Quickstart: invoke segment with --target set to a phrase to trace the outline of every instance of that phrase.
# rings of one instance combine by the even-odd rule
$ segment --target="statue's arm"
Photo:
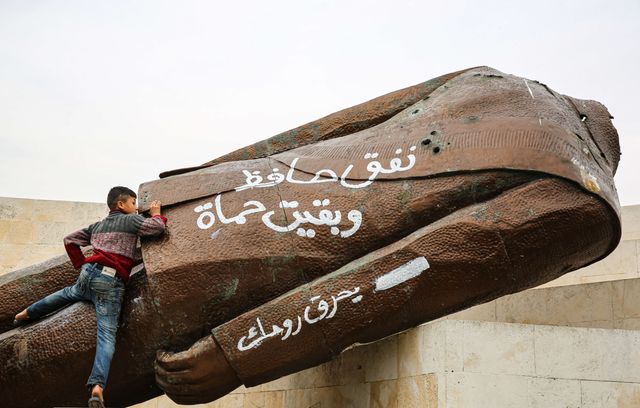
[[[15,314],[32,303],[64,287],[72,284],[77,278],[78,272],[72,264],[67,255],[60,255],[38,264],[10,272],[0,276],[0,333],[12,329],[12,324]],[[81,253],[83,257],[92,250],[88,249]]]
[[[373,341],[458,310],[536,285],[594,261],[608,251],[611,239],[615,234],[616,216],[602,200],[581,190],[572,183],[555,179],[541,179],[510,191],[489,202],[462,209],[388,246],[354,261],[326,276],[303,286],[215,328],[212,335],[200,340],[192,349],[176,354],[160,354],[157,363],[157,383],[177,402],[202,402],[220,397],[241,383],[252,386],[328,361],[353,344]]]

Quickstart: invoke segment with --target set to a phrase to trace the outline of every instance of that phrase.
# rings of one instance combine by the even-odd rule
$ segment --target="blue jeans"
[[[116,335],[125,288],[123,281],[116,277],[112,277],[102,273],[101,266],[94,263],[83,265],[79,276],[75,284],[64,288],[44,298],[28,307],[27,312],[30,319],[36,319],[55,311],[69,304],[79,301],[91,301],[95,306],[97,325],[97,334],[96,353],[92,371],[87,382],[87,386],[98,385],[105,388],[112,358],[115,350]]]

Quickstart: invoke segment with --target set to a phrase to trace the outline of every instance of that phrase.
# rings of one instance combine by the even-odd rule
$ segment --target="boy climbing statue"
[[[107,203],[110,210],[109,214],[105,219],[64,237],[65,248],[74,267],[82,270],[75,284],[66,287],[36,302],[16,315],[14,324],[21,325],[36,320],[69,304],[80,301],[91,301],[95,307],[97,330],[96,353],[92,371],[86,385],[91,390],[91,397],[87,403],[90,408],[104,407],[103,391],[106,385],[111,362],[115,349],[116,335],[125,288],[134,263],[138,237],[159,235],[164,233],[167,219],[161,215],[161,202],[155,201],[150,205],[150,219],[137,214],[136,194],[129,188],[118,186],[113,188],[108,192]],[[86,258],[80,248],[89,245],[93,246],[93,255]]]

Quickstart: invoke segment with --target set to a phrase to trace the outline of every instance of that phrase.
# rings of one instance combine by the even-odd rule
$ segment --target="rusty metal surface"
[[[163,238],[142,242],[146,273],[136,274],[128,290],[107,394],[110,404],[134,404],[161,393],[154,380],[153,366],[156,350],[183,350],[211,332],[237,378],[250,386],[326,361],[354,343],[371,341],[452,312],[545,282],[603,258],[614,249],[620,238],[619,206],[612,178],[619,160],[619,142],[606,108],[596,102],[565,97],[536,82],[482,67],[457,72],[356,106],[213,161],[190,172],[176,173],[140,186],[140,203],[163,200],[163,212],[169,219],[168,232]],[[45,406],[53,403],[52,394],[60,397],[56,404],[77,404],[86,397],[81,386],[91,366],[96,324],[88,305],[77,305],[36,324],[0,334],[0,357],[8,363],[0,369],[1,399],[15,406]],[[46,392],[30,394],[26,403],[23,396],[35,381],[43,390],[64,388],[65,394]],[[192,401],[215,398],[214,394],[194,389]],[[65,365],[64,382],[56,376],[56,366]],[[44,280],[38,292],[56,285]]]
[[[37,264],[12,272],[0,275],[0,333],[7,331],[12,329],[15,312],[34,302],[51,293],[74,283],[78,275],[67,256],[65,255],[52,258],[44,262]],[[90,249],[84,251],[85,256],[90,256],[92,252]]]

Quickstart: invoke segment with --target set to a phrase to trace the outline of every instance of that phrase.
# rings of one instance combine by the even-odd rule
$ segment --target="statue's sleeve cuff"
[[[309,304],[305,289],[295,292],[286,298],[279,298],[219,326],[212,330],[212,335],[224,353],[227,360],[245,386],[254,386],[329,360],[333,355],[325,341],[322,325],[308,326],[295,313]]]
[[[380,269],[402,262],[390,254],[379,259],[373,258],[366,264],[359,262],[352,263],[320,279],[297,288],[259,307],[249,311],[213,329],[213,336],[223,351],[229,363],[246,386],[254,386],[319,364],[330,360],[355,343],[374,340],[402,329],[406,320],[402,313],[407,302],[418,292],[424,289],[417,281],[389,290],[376,291],[376,276],[381,274]],[[421,258],[425,265],[415,265],[411,271],[427,269],[426,260]]]

